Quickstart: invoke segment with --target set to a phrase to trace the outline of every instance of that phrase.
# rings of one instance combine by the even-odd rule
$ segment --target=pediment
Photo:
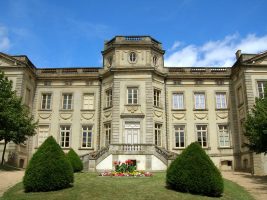
[[[18,66],[23,64],[22,62],[6,54],[0,52],[0,67],[8,67],[6,66],[11,67]]]
[[[263,53],[258,54],[255,56],[246,61],[248,64],[256,64],[263,65],[267,65],[267,52],[263,52]]]

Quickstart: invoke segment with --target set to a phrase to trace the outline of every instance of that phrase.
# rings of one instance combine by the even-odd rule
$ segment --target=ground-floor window
[[[105,145],[108,146],[111,142],[111,125],[112,124],[108,123],[104,125],[105,131]]]
[[[160,146],[161,146],[161,136],[162,128],[162,124],[160,124],[156,123],[154,128],[155,138],[155,145]]]
[[[60,126],[60,143],[61,147],[70,147],[70,139],[71,129],[70,125],[64,125]]]
[[[219,137],[219,143],[220,147],[230,147],[230,138],[229,134],[228,127],[227,125],[218,125]]]
[[[85,148],[91,148],[92,146],[92,137],[93,135],[92,126],[91,126],[85,125],[87,126],[82,126],[82,147]]]
[[[183,125],[176,125],[174,126],[175,140],[175,147],[177,148],[181,148],[185,147],[185,126]]]
[[[196,125],[197,139],[197,140],[201,146],[205,148],[206,147],[208,147],[208,141],[207,143],[208,135],[207,125]]]

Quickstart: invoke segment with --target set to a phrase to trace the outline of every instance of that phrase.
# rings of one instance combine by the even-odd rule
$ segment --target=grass
[[[222,197],[218,198],[214,198],[203,196],[193,195],[186,193],[180,193],[166,188],[165,179],[165,173],[155,173],[153,177],[138,178],[124,177],[120,178],[116,177],[99,177],[94,173],[79,173],[75,175],[75,180],[74,187],[58,191],[37,193],[24,193],[23,187],[22,183],[19,183],[7,191],[1,199],[6,200],[58,200],[62,199],[67,200],[99,200],[97,199],[106,200],[114,199],[141,200],[153,200],[162,199],[169,200],[167,199],[178,200],[206,200],[210,199],[227,200],[253,200],[250,194],[238,185],[225,179],[225,191]]]

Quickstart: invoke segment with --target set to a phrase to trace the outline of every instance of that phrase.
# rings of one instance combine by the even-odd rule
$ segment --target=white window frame
[[[51,110],[52,104],[52,94],[50,93],[42,93],[41,96],[41,110]],[[50,100],[49,98],[50,95]]]
[[[219,147],[224,148],[230,147],[231,145],[230,135],[229,128],[228,124],[219,124],[217,125],[218,131],[218,137]]]
[[[153,105],[156,107],[160,107],[161,105],[161,90],[159,89],[154,88],[153,95],[154,99],[153,100]]]
[[[60,125],[60,146],[63,148],[68,148],[72,145],[70,145],[71,139],[71,125]]]
[[[105,94],[106,92],[106,106],[107,108],[112,106],[113,92],[111,88],[107,90],[106,90]]]
[[[216,109],[227,109],[227,96],[226,94],[228,93],[224,92],[217,92],[216,91],[215,96]]]
[[[93,125],[82,125],[81,134],[81,148],[92,148],[93,146]]]
[[[205,110],[206,108],[206,96],[205,92],[194,92],[194,109],[197,110]]]
[[[185,148],[186,144],[186,129],[185,125],[181,124],[177,125],[179,124],[175,125],[174,126],[174,147],[177,148]],[[182,137],[183,139],[183,146],[182,143]],[[178,142],[177,140],[178,137]]]
[[[158,146],[162,146],[162,124],[160,123],[155,123],[154,126],[154,137],[155,141],[154,144]]]
[[[111,127],[111,123],[105,123],[104,126],[105,140],[105,146],[109,146],[107,145],[111,144],[111,134],[112,130]]]
[[[196,132],[197,143],[198,141],[199,143],[200,144],[202,148],[208,148],[208,125],[206,124],[196,124],[195,128]],[[199,130],[198,127],[201,127]],[[206,127],[205,129],[202,127]],[[204,140],[205,137],[206,141]],[[206,142],[206,145],[205,143]]]
[[[127,87],[127,104],[131,105],[135,105],[138,104],[138,87]],[[136,98],[134,97],[135,93],[136,90]],[[129,98],[129,94],[131,94],[131,98]]]
[[[184,102],[184,93],[182,92],[176,92],[172,94],[172,108],[174,109],[181,110],[185,109]]]
[[[82,109],[85,110],[93,110],[94,108],[94,93],[84,93],[83,96],[83,105]],[[88,99],[85,98],[88,97]]]
[[[258,98],[264,98],[264,94],[265,90],[264,92],[266,85],[267,87],[267,80],[261,80],[257,81],[257,88],[258,94]]]
[[[62,93],[62,110],[72,110],[73,104],[73,94],[71,93]],[[65,95],[67,97],[66,100],[66,104],[64,104],[65,99]]]

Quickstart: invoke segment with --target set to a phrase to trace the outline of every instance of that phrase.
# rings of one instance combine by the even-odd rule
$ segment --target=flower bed
[[[124,162],[116,161],[114,162],[115,170],[116,171],[107,171],[102,173],[101,172],[99,176],[124,177],[151,177],[152,175],[153,174],[149,172],[139,171],[136,170],[136,164],[131,160],[127,160]]]
[[[99,176],[103,176],[116,177],[151,177],[152,175],[153,174],[149,172],[139,171],[136,170],[132,172],[123,172],[109,171],[103,172],[99,174]]]

